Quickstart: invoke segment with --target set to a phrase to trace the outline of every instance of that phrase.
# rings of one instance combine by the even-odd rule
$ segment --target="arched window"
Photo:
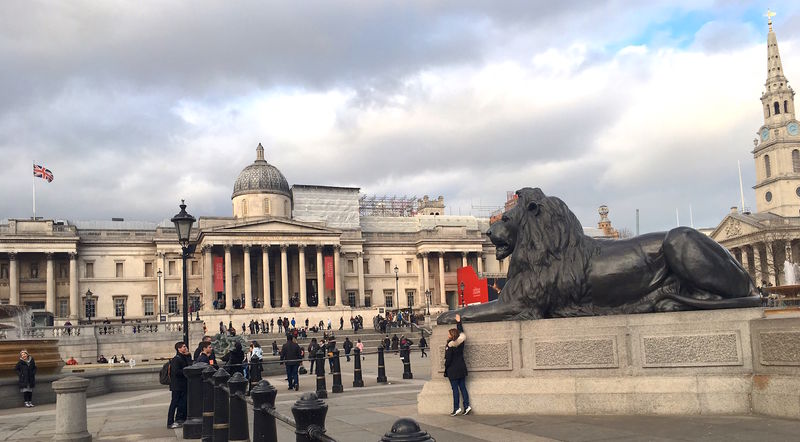
[[[769,155],[765,155],[764,158],[764,162],[766,174],[766,178],[769,178],[771,175],[771,168]]]
[[[788,100],[785,100],[784,103],[784,112],[787,113],[789,112],[788,107]]]
[[[264,201],[264,214],[269,216],[271,207],[270,206],[270,202],[269,198],[265,198]]]
[[[248,201],[244,200],[242,202],[242,214],[243,216],[247,216],[247,202]]]
[[[796,149],[792,151],[792,160],[793,172],[797,173],[800,172],[800,150]]]
[[[776,101],[775,103],[774,101],[774,114],[776,115],[780,114],[780,103]]]

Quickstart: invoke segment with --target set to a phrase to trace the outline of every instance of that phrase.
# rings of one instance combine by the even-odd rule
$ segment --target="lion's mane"
[[[517,192],[518,198],[517,204],[506,222],[513,223],[517,232],[514,251],[511,257],[506,283],[501,293],[501,299],[505,302],[512,302],[529,307],[519,313],[519,319],[537,319],[541,317],[551,317],[552,313],[568,305],[576,305],[588,296],[591,259],[597,248],[593,240],[584,234],[580,222],[563,201],[556,197],[545,195],[540,189],[524,188]]]

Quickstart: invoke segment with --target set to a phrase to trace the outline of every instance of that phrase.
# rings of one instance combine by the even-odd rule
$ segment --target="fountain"
[[[58,351],[58,339],[43,339],[27,338],[26,331],[30,325],[30,308],[26,306],[8,305],[0,305],[0,349],[0,378],[15,377],[14,367],[19,359],[19,351],[26,348],[36,361],[38,374],[56,373],[65,365]]]

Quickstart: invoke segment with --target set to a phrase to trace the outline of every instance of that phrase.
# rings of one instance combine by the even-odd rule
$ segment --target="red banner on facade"
[[[459,304],[468,305],[488,302],[488,294],[487,279],[480,279],[474,270],[471,266],[457,268],[457,283],[459,298]],[[461,286],[462,282],[464,286],[463,292]]]
[[[334,285],[334,261],[333,256],[324,256],[324,267],[325,279],[324,283],[326,289],[333,289]]]
[[[224,292],[224,258],[216,256],[213,259],[214,288],[214,292]]]

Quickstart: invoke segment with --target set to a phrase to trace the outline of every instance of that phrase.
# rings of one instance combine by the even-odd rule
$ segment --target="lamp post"
[[[430,289],[428,289],[425,291],[426,299],[426,315],[430,316],[430,307],[431,297],[431,293]]]
[[[92,291],[87,289],[87,291],[85,297],[85,312],[87,317],[87,321],[91,324],[91,320],[92,316],[91,313],[93,313],[89,308],[90,304],[94,301],[94,297]]]
[[[157,292],[158,290],[159,311],[159,320],[161,320],[162,312],[162,300],[161,283],[161,279],[163,275],[163,273],[161,269],[160,268],[157,272],[158,285]]]
[[[399,269],[397,265],[396,264],[393,270],[394,270],[396,277],[396,306],[395,308],[399,309]]]
[[[464,303],[464,295],[465,285],[463,281],[460,284],[460,307],[462,307],[463,309]]]
[[[182,210],[171,219],[176,228],[179,242],[182,250],[182,281],[183,309],[183,326],[184,342],[188,347],[189,343],[188,308],[188,293],[186,263],[187,257],[194,252],[194,246],[190,244],[190,234],[192,226],[196,219],[185,211],[186,205],[183,199],[179,207]]]

